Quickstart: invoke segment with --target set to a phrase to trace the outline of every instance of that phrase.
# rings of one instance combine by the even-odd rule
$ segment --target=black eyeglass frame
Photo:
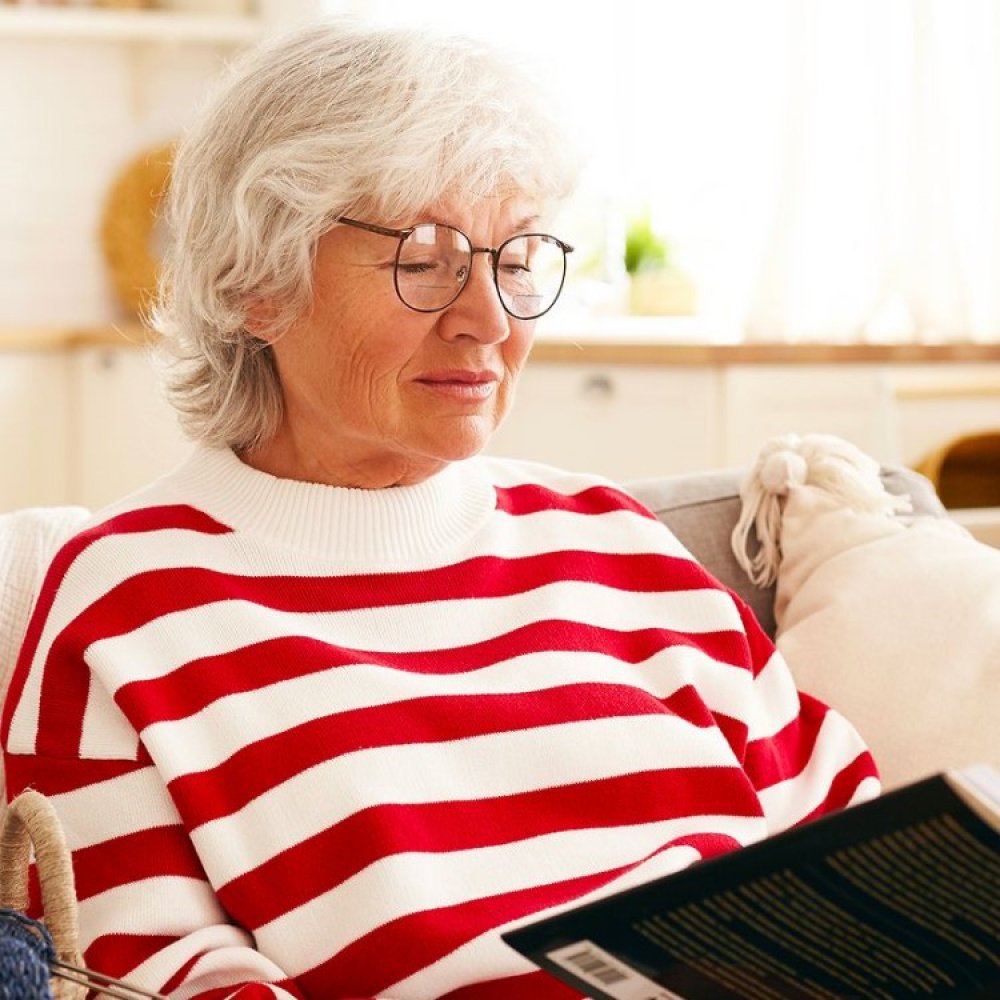
[[[467,235],[456,227],[441,223],[422,223],[402,229],[394,229],[342,216],[337,218],[335,222],[380,235],[396,238],[398,242],[394,259],[393,282],[397,297],[408,308],[419,313],[434,313],[449,308],[464,291],[471,273],[471,262],[477,253],[490,254],[494,285],[504,311],[513,318],[524,321],[538,319],[552,309],[560,297],[566,278],[566,255],[574,251],[574,247],[550,234],[533,232],[516,234],[504,241],[497,247],[476,247]],[[434,308],[422,308],[414,306],[407,302],[400,291],[398,278],[400,257],[405,240],[419,228],[426,225],[441,226],[460,233],[470,245],[470,269],[452,298],[442,305]],[[498,272],[500,254],[512,241],[530,237],[540,237],[555,243],[563,252],[563,269],[558,288],[550,303],[544,310],[530,316],[518,316],[507,305],[500,287]]]

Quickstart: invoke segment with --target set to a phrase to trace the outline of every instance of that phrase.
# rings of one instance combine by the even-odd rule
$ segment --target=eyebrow
[[[528,227],[533,227],[538,224],[541,219],[540,214],[535,213],[520,217],[513,222],[508,231],[510,235],[506,238],[522,234],[526,231],[533,231]],[[461,227],[445,221],[439,217],[431,217],[416,224],[421,224],[432,223],[438,225],[445,225],[457,228],[462,232]]]

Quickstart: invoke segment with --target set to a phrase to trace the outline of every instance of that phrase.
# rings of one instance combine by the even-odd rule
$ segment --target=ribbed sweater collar
[[[174,494],[236,530],[247,532],[269,543],[318,555],[329,552],[340,564],[399,564],[440,554],[466,542],[496,506],[495,491],[481,464],[474,459],[452,464],[421,484],[376,490],[336,487],[274,477],[246,465],[231,450],[199,446],[182,466],[162,483]]]

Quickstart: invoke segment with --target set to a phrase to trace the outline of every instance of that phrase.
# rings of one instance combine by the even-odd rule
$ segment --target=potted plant
[[[625,269],[629,276],[629,312],[638,315],[690,315],[696,312],[694,288],[690,279],[676,268],[671,261],[669,243],[653,228],[650,211],[646,211],[629,222],[626,231],[624,255]]]

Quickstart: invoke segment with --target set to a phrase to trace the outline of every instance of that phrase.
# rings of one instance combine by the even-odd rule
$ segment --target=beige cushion
[[[997,735],[1000,712],[1000,551],[981,543],[948,519],[857,509],[850,499],[802,481],[785,484],[779,531],[780,562],[777,568],[777,643],[801,688],[834,706],[856,726],[872,750],[888,789],[943,769],[984,761],[1000,766]]]

